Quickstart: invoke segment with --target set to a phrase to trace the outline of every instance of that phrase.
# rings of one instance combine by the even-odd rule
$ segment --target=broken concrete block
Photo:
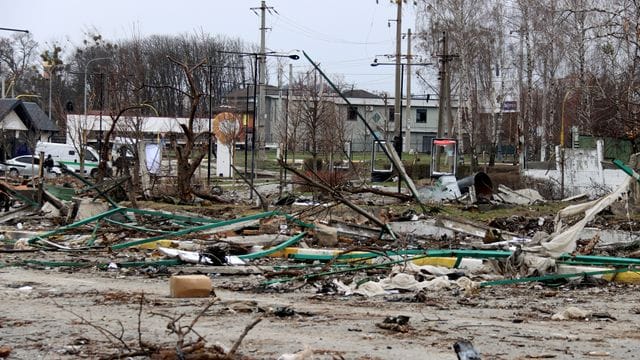
[[[545,202],[544,198],[540,195],[538,191],[533,189],[525,189],[513,190],[508,187],[504,185],[500,184],[498,187],[498,192],[497,196],[505,203],[520,205],[528,205],[537,203],[541,203]]]
[[[105,212],[109,209],[109,204],[102,202],[94,201],[90,198],[74,198],[78,205],[77,213],[75,217],[75,221],[79,221]]]
[[[316,224],[316,237],[320,245],[324,247],[335,247],[338,243],[338,230],[335,228],[321,224]]]
[[[212,283],[210,278],[205,275],[175,275],[170,278],[170,296],[176,298],[204,297],[208,297],[212,292]]]
[[[45,202],[43,206],[42,206],[40,210],[43,215],[43,217],[49,219],[58,218],[61,216],[61,212],[54,205],[49,202]]]
[[[259,230],[261,234],[277,234],[279,231],[279,229],[281,221],[279,218],[269,218],[267,219],[263,219],[260,221],[260,225]]]

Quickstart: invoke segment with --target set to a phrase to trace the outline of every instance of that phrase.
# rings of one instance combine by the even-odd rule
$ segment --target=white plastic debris
[[[359,286],[355,289],[353,291],[354,294],[358,294],[369,297],[387,294],[384,289],[378,282],[369,281],[369,282],[364,283]]]
[[[584,310],[574,306],[566,308],[559,312],[553,315],[551,319],[560,321],[567,320],[582,320],[587,318],[590,316],[591,312]]]
[[[277,359],[280,360],[308,360],[313,358],[313,351],[310,347],[305,347],[305,349],[301,351],[292,354],[292,353],[283,354]]]
[[[178,258],[183,261],[188,263],[203,264],[207,264],[209,265],[214,263],[207,257],[202,255],[197,252],[180,250],[170,248],[160,247],[159,245],[158,249],[163,255],[173,258]]]
[[[231,255],[229,256],[225,256],[226,263],[229,265],[240,265],[238,266],[246,265],[246,262],[238,257],[238,256]]]

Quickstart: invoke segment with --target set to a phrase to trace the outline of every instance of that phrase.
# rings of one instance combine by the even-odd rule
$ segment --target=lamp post
[[[99,128],[98,147],[101,155],[102,153],[102,142],[103,134],[102,125],[103,107],[103,103],[104,95],[103,97],[104,81],[104,74],[100,72],[100,105],[99,124]]]
[[[88,68],[92,62],[102,60],[107,60],[111,58],[105,57],[98,57],[100,58],[95,58],[91,59],[86,63],[84,68],[83,97],[83,107],[85,122],[87,121],[87,84],[88,86],[87,79],[87,74]]]
[[[47,72],[49,75],[49,82],[48,111],[48,118],[51,122],[52,116],[52,84],[55,67],[64,66],[63,64],[54,64],[52,65],[48,65],[47,68]]]
[[[87,107],[87,79],[88,69],[91,63],[96,61],[103,60],[109,60],[109,57],[100,57],[91,59],[86,63],[84,68],[83,95],[83,105],[84,123],[86,124],[88,120]],[[100,108],[99,129],[98,146],[98,150],[102,155],[102,123],[103,101],[103,81],[104,74],[100,72]]]
[[[251,170],[250,187],[253,189],[255,174],[255,150],[257,126],[257,119],[259,119],[264,107],[264,104],[257,104],[256,100],[257,96],[258,78],[258,60],[268,56],[273,57],[279,57],[288,58],[294,60],[298,60],[300,55],[292,54],[288,55],[284,54],[270,53],[254,53],[230,51],[218,51],[218,53],[237,55],[241,57],[248,56],[254,57],[254,71],[253,112],[252,137],[251,138]],[[253,199],[253,191],[252,189],[248,198]],[[245,142],[245,149],[246,147],[246,140]]]

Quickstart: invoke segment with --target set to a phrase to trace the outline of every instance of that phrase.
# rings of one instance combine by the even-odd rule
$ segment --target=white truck
[[[80,173],[80,158],[77,149],[71,144],[43,142],[39,141],[36,145],[35,152],[37,156],[40,152],[44,152],[44,158],[46,159],[48,155],[51,155],[53,160],[56,165],[60,164],[76,173]],[[87,145],[84,150],[84,176],[88,175],[94,177],[97,173],[99,162],[99,154],[95,149]],[[108,172],[110,168],[110,164],[108,164]]]

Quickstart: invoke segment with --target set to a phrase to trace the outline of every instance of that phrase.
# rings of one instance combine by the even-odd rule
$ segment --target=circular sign
[[[223,144],[228,145],[232,144],[234,140],[238,139],[243,129],[241,124],[240,117],[236,114],[228,112],[224,112],[215,116],[213,120],[213,133],[215,134],[217,141]]]

